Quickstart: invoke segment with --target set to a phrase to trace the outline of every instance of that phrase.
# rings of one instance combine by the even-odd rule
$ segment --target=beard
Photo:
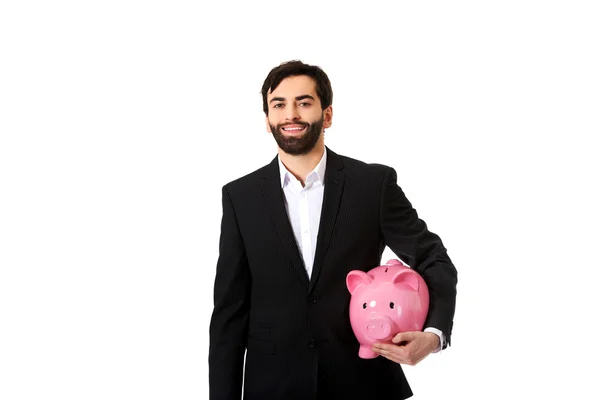
[[[301,122],[287,123],[277,125],[277,127],[270,125],[271,131],[279,147],[284,152],[291,155],[304,155],[309,153],[316,145],[321,135],[324,121],[324,117],[322,115],[320,119],[312,123]],[[303,125],[306,129],[305,133],[301,136],[297,136],[289,137],[282,133],[282,128],[287,125]]]

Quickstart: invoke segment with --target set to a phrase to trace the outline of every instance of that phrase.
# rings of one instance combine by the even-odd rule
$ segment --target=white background
[[[400,185],[430,229],[440,235],[460,273],[452,347],[405,370],[417,399],[598,398],[598,240],[598,146],[593,140],[600,132],[600,15],[593,1],[558,1],[320,2],[116,1],[2,1],[0,14],[0,400],[35,399],[206,399],[208,395],[208,330],[219,235],[222,185],[269,162],[275,156],[275,143],[264,127],[260,89],[267,72],[282,61],[295,58],[324,67],[334,87],[334,125],[326,131],[326,144],[339,154],[396,167]]]

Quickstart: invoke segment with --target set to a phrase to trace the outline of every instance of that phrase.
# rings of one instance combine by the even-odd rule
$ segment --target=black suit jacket
[[[240,399],[243,384],[244,400],[372,399],[381,396],[391,399],[403,399],[413,395],[400,365],[381,357],[364,360],[358,357],[359,345],[352,331],[349,319],[350,295],[345,285],[347,272],[356,269],[366,271],[379,265],[386,245],[400,258],[423,276],[430,291],[430,307],[425,326],[440,328],[450,343],[455,304],[457,273],[439,237],[428,230],[396,182],[395,169],[379,164],[370,164],[338,155],[326,147],[327,155],[323,204],[312,275],[309,280],[286,212],[277,156],[269,165],[225,185],[222,190],[223,211],[219,251],[214,289],[214,307],[210,327],[209,372],[210,400]]]

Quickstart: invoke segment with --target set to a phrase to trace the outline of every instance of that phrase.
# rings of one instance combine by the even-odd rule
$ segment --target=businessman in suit
[[[229,400],[238,399],[255,400],[370,399],[377,398],[404,399],[413,395],[400,364],[414,365],[430,354],[446,348],[450,343],[455,306],[457,272],[440,238],[428,229],[398,186],[394,168],[378,164],[369,164],[337,154],[324,145],[324,130],[332,126],[332,85],[322,68],[293,60],[273,68],[265,79],[262,91],[267,130],[272,133],[278,146],[278,154],[268,165],[223,186],[221,232],[214,288],[214,308],[210,325],[209,371],[210,400]],[[379,265],[386,246],[423,276],[430,291],[430,304],[424,331],[399,333],[392,344],[375,344],[372,349],[382,357],[363,359],[358,357],[358,344],[349,321],[349,294],[345,282],[347,273],[355,269],[366,271]]]

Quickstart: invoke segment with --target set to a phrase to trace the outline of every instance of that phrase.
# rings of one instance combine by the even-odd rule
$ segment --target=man
[[[225,185],[222,190],[223,211],[220,244],[214,289],[214,308],[210,328],[209,373],[210,399],[240,399],[242,388],[246,400],[372,399],[377,398],[404,399],[413,395],[399,364],[414,365],[428,355],[449,346],[455,307],[457,273],[439,237],[428,230],[397,184],[395,170],[383,165],[366,163],[336,154],[324,145],[324,130],[332,125],[332,89],[327,75],[320,68],[291,60],[272,69],[263,84],[262,93],[267,130],[273,134],[278,146],[278,154],[269,165]],[[358,357],[358,344],[349,321],[349,295],[345,279],[348,272],[357,269],[366,271],[379,265],[386,246],[423,276],[430,291],[430,306],[424,331],[399,333],[394,339],[395,344],[375,345],[373,349],[380,357],[365,360]]]

